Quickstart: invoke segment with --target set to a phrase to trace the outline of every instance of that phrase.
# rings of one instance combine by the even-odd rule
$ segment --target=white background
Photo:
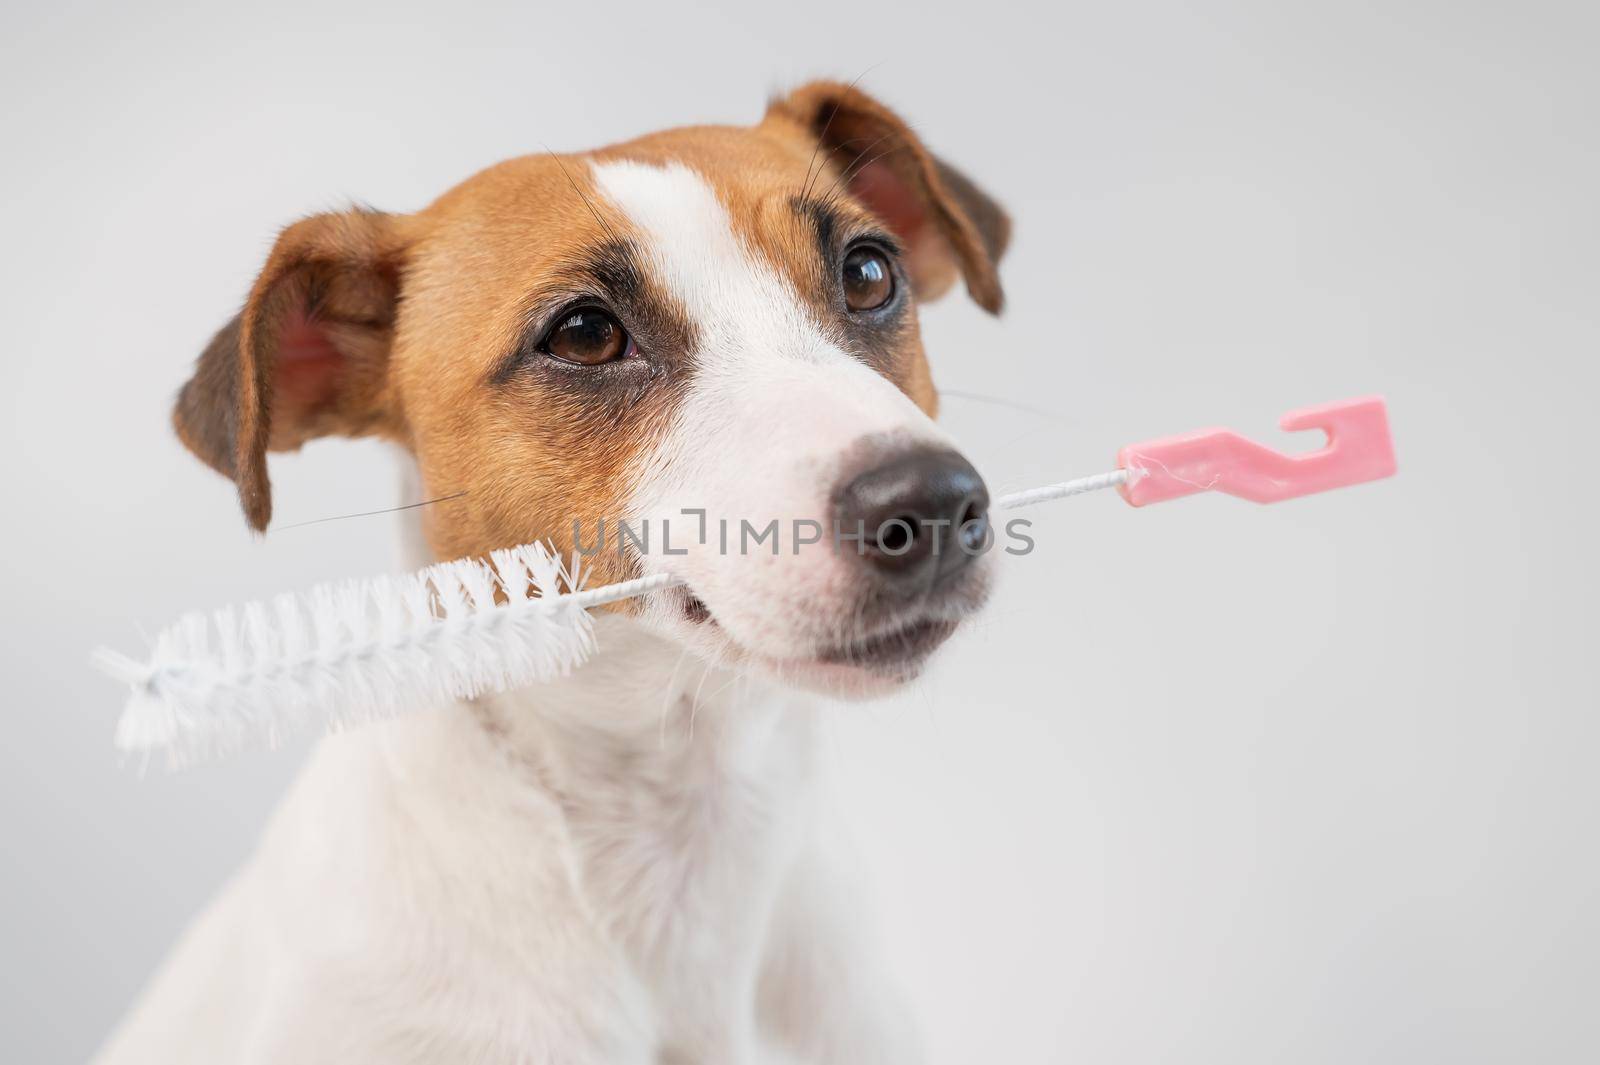
[[[4,396],[0,810],[0,1039],[10,1062],[78,1061],[98,1043],[181,927],[245,855],[305,748],[140,779],[109,747],[120,692],[85,664],[99,642],[131,650],[178,612],[394,566],[394,519],[341,521],[251,538],[226,483],[185,455],[166,426],[170,398],[211,332],[232,314],[281,223],[355,199],[394,211],[415,208],[482,165],[529,151],[580,149],[678,123],[755,120],[767,93],[821,73],[862,80],[1013,210],[1017,241],[1004,269],[1011,310],[998,322],[954,298],[924,314],[930,357],[942,386],[1025,402],[1042,415],[951,397],[945,419],[999,491],[1104,469],[1122,443],[1220,423],[1293,447],[1274,422],[1288,408],[1377,391],[1390,397],[1402,469],[1396,480],[1268,508],[1208,497],[1136,512],[1109,495],[1060,503],[1037,515],[1038,552],[1015,562],[993,611],[918,691],[889,705],[838,709],[837,776],[880,891],[884,929],[941,1062],[1592,1062],[1600,1059],[1594,475],[1600,164],[1596,8],[1519,3],[907,5],[778,5],[292,4],[10,4],[1,18]],[[397,503],[395,461],[380,445],[329,440],[273,462],[282,524]]]

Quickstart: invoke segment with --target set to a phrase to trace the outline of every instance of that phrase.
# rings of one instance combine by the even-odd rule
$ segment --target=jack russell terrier
[[[997,313],[1008,216],[885,107],[853,87],[823,81],[775,100],[756,126],[675,129],[582,155],[528,155],[487,169],[410,216],[358,210],[309,217],[284,229],[238,315],[211,341],[177,400],[173,423],[188,449],[234,481],[250,526],[266,530],[272,507],[265,455],[328,434],[387,437],[413,454],[427,493],[456,497],[422,511],[426,545],[441,560],[542,539],[567,552],[605,519],[675,524],[671,553],[602,550],[587,562],[596,584],[665,570],[689,582],[598,617],[599,653],[567,679],[350,732],[321,742],[247,865],[185,934],[98,1059],[107,1064],[494,1062],[660,1065],[821,1062],[878,1065],[922,1060],[916,1029],[878,962],[836,841],[817,814],[818,692],[867,697],[904,685],[987,595],[990,561],[964,544],[987,531],[986,486],[932,421],[937,404],[915,311],[960,278],[978,305]],[[691,528],[710,522],[816,521],[866,531],[845,547],[735,551]]]

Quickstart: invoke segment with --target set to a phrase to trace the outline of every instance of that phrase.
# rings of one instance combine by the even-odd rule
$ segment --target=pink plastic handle
[[[1284,455],[1224,428],[1159,439],[1123,448],[1117,455],[1120,468],[1142,471],[1118,488],[1127,501],[1137,507],[1211,489],[1264,504],[1388,477],[1397,470],[1384,399],[1370,397],[1297,410],[1283,416],[1279,425],[1288,432],[1321,428],[1327,435],[1326,447],[1304,455]]]

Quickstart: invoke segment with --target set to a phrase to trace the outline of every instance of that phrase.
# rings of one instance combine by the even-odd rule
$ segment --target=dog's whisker
[[[683,663],[691,653],[691,648],[686,645],[675,662],[665,687],[661,708],[659,728],[658,745],[661,750],[665,750],[666,743],[667,725],[671,707],[675,699],[675,686],[678,675]]]
[[[620,243],[622,238],[613,227],[601,214],[589,196],[583,191],[559,156],[545,145],[546,152],[557,165],[573,190],[586,206],[597,222],[613,241]]]
[[[848,181],[862,171],[868,165],[904,147],[899,145],[869,159],[868,153],[880,144],[895,138],[910,135],[910,128],[904,131],[892,130],[880,136],[867,144],[847,166],[843,167],[821,199],[822,204],[832,203],[838,194],[848,187]]]
[[[811,169],[817,164],[818,155],[826,144],[827,134],[844,102],[842,97],[855,89],[861,80],[883,63],[881,60],[864,70],[849,82],[845,95],[841,93],[841,98],[835,100],[829,114],[816,138],[816,143],[807,167],[806,176],[801,189],[800,198],[805,199],[810,193],[811,184],[815,180]],[[817,175],[820,176],[823,168],[817,166]]]
[[[275,527],[273,531],[280,532],[335,521],[407,511],[463,498],[470,493],[467,489],[455,493],[409,504],[374,510],[326,517]]]
[[[977,402],[982,402],[1026,413],[1060,423],[1067,423],[1071,420],[1058,414],[1017,400],[959,389],[946,389],[942,388],[938,390],[940,398],[953,398]]]

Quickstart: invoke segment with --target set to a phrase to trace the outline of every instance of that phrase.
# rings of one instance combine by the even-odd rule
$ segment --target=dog
[[[879,1065],[923,1060],[917,1027],[886,977],[816,779],[819,692],[856,699],[897,690],[986,598],[993,562],[968,545],[988,531],[985,483],[934,422],[938,404],[915,311],[960,280],[979,306],[998,314],[1009,216],[965,175],[930,152],[897,114],[854,86],[816,81],[772,100],[755,126],[677,128],[581,155],[530,154],[486,169],[413,215],[358,209],[309,217],[284,228],[239,313],[204,350],[175,404],[174,427],[188,450],[233,481],[249,525],[264,532],[272,514],[266,454],[330,434],[394,440],[413,456],[427,494],[451,498],[422,510],[421,531],[434,558],[451,560],[537,539],[584,552],[594,583],[665,572],[688,582],[597,615],[598,653],[564,680],[448,706],[322,740],[245,867],[183,936],[97,1060],[104,1063],[526,1062],[661,1065],[822,1062]],[[727,544],[772,522],[844,530],[833,542]],[[593,549],[606,519],[628,523],[625,549]],[[655,551],[637,535],[654,524]]]

